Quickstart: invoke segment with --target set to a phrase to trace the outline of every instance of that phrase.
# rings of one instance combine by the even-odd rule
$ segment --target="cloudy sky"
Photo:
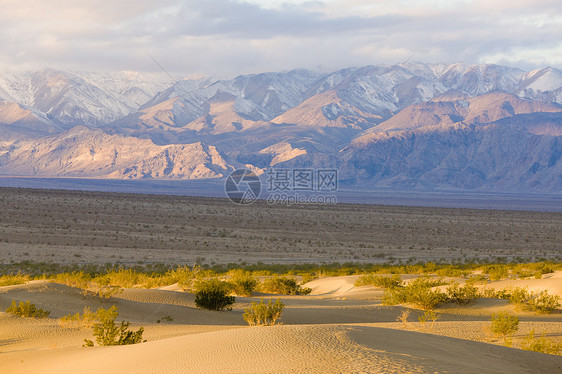
[[[244,73],[285,70],[296,68],[321,68],[329,70],[343,67],[385,63],[389,64],[411,60],[429,62],[499,63],[529,69],[548,66],[562,67],[562,1],[556,0],[238,0],[0,0],[0,68],[32,69],[46,67],[65,69],[98,71],[119,70],[156,71],[161,69],[151,56],[174,75],[203,74],[226,77]]]

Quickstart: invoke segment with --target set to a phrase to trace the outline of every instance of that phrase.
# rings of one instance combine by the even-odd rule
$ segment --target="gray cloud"
[[[252,72],[321,66],[331,69],[346,66],[399,62],[413,56],[414,60],[451,63],[461,61],[468,63],[493,62],[516,65],[528,69],[546,65],[562,67],[562,5],[559,1],[499,0],[492,3],[484,0],[464,1],[410,1],[334,0],[284,3],[277,1],[248,2],[221,0],[140,0],[130,1],[88,0],[84,1],[54,0],[47,2],[36,0],[21,1],[5,0],[0,18],[0,65],[9,68],[31,68],[50,67],[81,70],[129,70],[154,71],[160,69],[145,52],[150,52],[164,66],[175,74],[202,73],[223,76]]]

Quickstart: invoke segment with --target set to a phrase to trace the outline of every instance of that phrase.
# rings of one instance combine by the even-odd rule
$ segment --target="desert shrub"
[[[495,281],[508,278],[509,274],[508,266],[504,265],[489,265],[491,266],[486,266],[483,270],[483,274],[488,274],[489,278],[491,281]]]
[[[192,287],[194,281],[198,276],[200,272],[200,267],[196,266],[192,268],[184,266],[182,267],[180,266],[175,269],[173,269],[167,272],[164,277],[169,285],[176,283],[184,289],[188,289]]]
[[[510,314],[503,312],[492,315],[491,322],[491,330],[495,335],[503,337],[504,343],[507,343],[507,338],[518,330],[519,326],[519,318],[516,316],[508,315]]]
[[[22,284],[30,280],[30,276],[22,274],[18,273],[19,274],[11,275],[4,275],[0,276],[0,287],[14,285]]]
[[[408,326],[408,318],[410,314],[410,312],[409,310],[405,310],[397,317],[396,321],[399,322],[401,322],[403,328],[407,328]]]
[[[36,306],[28,301],[24,302],[22,300],[18,305],[14,299],[11,304],[6,310],[6,312],[17,316],[29,318],[45,318],[49,316],[50,312],[45,310],[36,308]]]
[[[78,313],[72,315],[68,315],[64,316],[59,319],[60,324],[65,325],[69,325],[78,324],[84,327],[88,327],[92,326],[95,322],[100,320],[100,318],[106,315],[108,309],[99,308],[94,312],[88,307],[84,307],[82,314]]]
[[[439,278],[433,278],[425,276],[421,277],[416,278],[408,283],[409,286],[418,287],[423,287],[428,288],[435,287],[448,284],[443,279]]]
[[[441,302],[445,300],[445,296],[440,290],[432,290],[432,288],[423,282],[413,282],[403,287],[386,289],[383,295],[383,304],[387,305],[406,304],[411,304],[419,308],[427,310],[433,309]]]
[[[425,313],[419,317],[418,320],[420,322],[422,329],[425,329],[426,325],[428,321],[431,321],[430,328],[432,330],[434,326],[436,321],[440,318],[440,314],[437,313],[432,310],[428,310],[430,311],[423,312]]]
[[[232,291],[233,287],[232,283],[222,280],[218,278],[211,278],[209,279],[203,279],[195,281],[193,285],[193,290],[196,292],[204,291],[219,290],[229,295]]]
[[[98,322],[93,325],[93,334],[98,345],[103,346],[125,345],[141,343],[144,330],[143,326],[136,331],[128,330],[130,323],[128,322],[122,321],[120,325],[115,324],[115,320],[118,315],[117,306],[113,306],[108,309],[100,312],[98,318]],[[90,347],[95,344],[90,340],[86,339],[84,341],[84,346]]]
[[[396,274],[390,276],[378,275],[368,274],[370,275],[365,275],[358,278],[354,284],[356,286],[360,286],[371,285],[376,287],[385,288],[392,288],[399,287],[402,283],[400,276]]]
[[[225,310],[229,310],[233,309],[229,306],[235,302],[235,296],[230,296],[223,290],[205,290],[203,291],[197,291],[195,299],[195,303],[197,307],[205,309],[218,311]]]
[[[100,282],[108,285],[115,286],[119,286],[125,288],[130,288],[136,285],[142,284],[146,282],[148,277],[147,275],[138,272],[132,269],[123,269],[123,268],[116,271],[109,271],[103,276],[104,280]]]
[[[84,273],[83,271],[76,271],[72,272],[67,272],[54,275],[54,282],[64,284],[69,286],[78,288],[83,289],[87,289],[90,281],[91,283],[92,277],[88,274]]]
[[[544,353],[548,354],[559,355],[562,349],[562,343],[556,342],[550,339],[546,338],[543,333],[539,338],[536,338],[534,334],[534,330],[532,330],[522,343],[520,348],[525,350]]]
[[[560,300],[559,296],[555,295],[549,295],[545,289],[541,291],[536,293],[531,293],[530,297],[525,304],[525,308],[528,310],[533,311],[539,314],[547,314],[551,313],[555,310],[560,306]]]
[[[292,295],[305,295],[311,292],[311,288],[304,288],[300,287],[295,279],[291,277],[273,277],[267,279],[263,281],[259,288],[262,292],[279,294]]]
[[[235,296],[229,296],[232,290],[232,284],[216,278],[206,280],[202,280],[195,282],[195,288],[196,294],[195,303],[197,307],[210,310],[231,310],[231,306],[235,301]]]
[[[471,276],[466,279],[466,283],[469,284],[486,284],[488,283],[488,279],[486,276],[479,274],[477,275],[473,275]]]
[[[496,290],[492,288],[486,288],[482,290],[481,291],[481,297],[509,300],[511,297],[511,291],[510,289],[506,289]]]
[[[447,301],[453,302],[459,304],[465,304],[470,302],[474,300],[479,297],[479,293],[477,287],[471,284],[466,284],[462,286],[455,282],[450,285],[446,288]]]
[[[232,285],[232,290],[236,295],[243,296],[252,296],[253,292],[257,289],[259,282],[247,272],[240,271],[232,275],[230,282]]]
[[[510,291],[509,301],[522,309],[535,312],[539,314],[546,314],[551,313],[560,306],[560,298],[556,295],[551,295],[545,290],[537,292],[530,292],[526,289],[520,288],[515,288]]]
[[[469,273],[465,270],[463,270],[452,266],[448,266],[443,268],[442,268],[435,271],[435,275],[442,277],[462,277],[467,275]]]
[[[99,297],[103,300],[107,300],[119,293],[123,291],[123,290],[120,286],[111,284],[109,279],[105,277],[100,277],[93,280],[93,289],[86,290],[86,293],[92,295]]]
[[[64,284],[73,287],[80,288],[82,296],[91,296],[98,297],[105,300],[109,299],[116,294],[122,291],[122,288],[116,285],[111,284],[111,277],[106,274],[97,276],[93,278],[88,274],[81,271],[75,271],[70,273],[68,272],[58,274],[54,276],[54,282]]]
[[[258,325],[264,325],[269,326],[274,325],[281,315],[284,305],[278,298],[274,304],[271,299],[265,304],[262,298],[259,303],[252,302],[251,306],[245,309],[243,317],[246,322],[251,326]]]
[[[305,284],[314,280],[320,278],[320,276],[314,272],[315,273],[305,272],[307,273],[302,273],[302,284]]]

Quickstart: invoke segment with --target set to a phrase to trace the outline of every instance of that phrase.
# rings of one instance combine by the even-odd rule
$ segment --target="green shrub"
[[[518,330],[519,326],[519,318],[516,316],[508,315],[510,314],[503,312],[492,315],[491,322],[491,331],[496,335],[502,337],[505,343],[507,343],[507,338]]]
[[[356,286],[360,286],[371,285],[376,287],[385,288],[393,288],[401,286],[402,282],[401,278],[398,274],[390,275],[392,276],[376,275],[371,274],[369,275],[365,275],[358,278],[354,284]]]
[[[525,308],[528,310],[533,311],[539,314],[547,314],[551,313],[559,307],[560,307],[560,300],[559,296],[555,295],[549,295],[545,289],[541,291],[536,293],[531,293],[531,297],[526,301]]]
[[[259,283],[257,280],[250,275],[244,272],[235,274],[231,279],[230,282],[232,285],[232,289],[235,294],[241,296],[252,296],[253,292],[256,290]]]
[[[509,300],[511,297],[511,291],[507,289],[496,290],[491,288],[486,288],[481,291],[481,297]]]
[[[31,304],[30,301],[25,301],[27,302],[20,301],[19,306],[14,299],[11,304],[6,310],[6,312],[17,316],[31,318],[44,318],[49,317],[50,311],[46,311],[42,309],[37,309],[34,304]]]
[[[477,287],[471,284],[466,284],[462,286],[455,282],[450,285],[446,288],[447,301],[453,302],[459,304],[465,304],[471,302],[479,297],[479,293]]]
[[[509,301],[522,309],[535,312],[539,314],[546,314],[551,313],[560,306],[560,298],[556,295],[551,295],[545,290],[537,292],[530,292],[526,289],[520,288],[515,288],[510,291]]]
[[[251,326],[258,325],[264,325],[269,326],[274,325],[281,315],[284,305],[278,298],[274,304],[271,299],[265,304],[262,298],[259,303],[253,302],[250,307],[246,308],[243,317],[246,322]]]
[[[116,305],[99,313],[98,322],[93,325],[93,334],[98,345],[103,346],[125,345],[141,343],[142,341],[142,335],[144,331],[143,326],[136,331],[127,330],[130,324],[129,322],[122,321],[120,325],[115,324],[115,320],[118,314]],[[84,346],[91,347],[95,345],[91,340],[85,339],[84,342]]]
[[[206,279],[198,280],[194,282],[193,289],[196,293],[203,291],[215,291],[220,290],[226,294],[230,294],[233,290],[233,284],[229,282],[222,280],[218,278],[212,278]]]
[[[520,348],[525,350],[544,353],[548,354],[559,355],[562,349],[562,343],[556,342],[545,337],[543,333],[539,338],[535,338],[534,331],[533,329],[525,339]]]
[[[235,301],[235,296],[230,296],[222,290],[210,290],[208,291],[198,291],[196,294],[195,303],[197,307],[209,310],[221,311],[222,310],[232,310],[231,306]]]
[[[291,277],[273,277],[267,279],[263,281],[259,288],[262,292],[278,294],[293,295],[305,295],[311,292],[311,288],[302,288],[298,285],[296,280]]]
[[[433,309],[441,302],[445,300],[445,296],[440,290],[432,290],[428,283],[420,281],[421,282],[413,282],[403,287],[398,288],[386,289],[383,295],[383,304],[387,305],[406,304],[411,304],[419,308],[427,310]]]

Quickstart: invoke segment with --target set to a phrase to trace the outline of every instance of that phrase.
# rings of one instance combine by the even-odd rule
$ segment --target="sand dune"
[[[4,365],[13,373],[72,373],[76,372],[91,373],[107,372],[118,373],[256,373],[301,373],[313,372],[336,373],[375,372],[412,373],[443,372],[458,373],[504,373],[555,373],[562,369],[562,360],[557,357],[446,337],[366,326],[305,326],[292,326],[257,327],[205,333],[172,338],[132,346],[42,351],[17,362],[23,355],[16,355]]]
[[[496,289],[500,289],[516,287],[525,287],[534,292],[545,290],[550,294],[557,295],[562,298],[562,274],[561,270],[556,272],[544,275],[542,279],[528,279],[508,280],[504,280],[490,283],[487,287]]]
[[[356,276],[319,279],[306,284],[314,290],[311,296],[281,296],[286,306],[282,319],[284,325],[269,327],[247,327],[242,318],[243,309],[256,298],[239,297],[232,312],[210,312],[195,308],[193,294],[178,291],[174,286],[161,289],[128,289],[105,303],[93,297],[83,297],[77,289],[44,281],[0,288],[0,309],[4,310],[12,300],[31,300],[37,306],[51,311],[51,318],[41,320],[23,319],[0,312],[0,365],[2,372],[17,373],[229,373],[468,373],[553,373],[562,371],[562,357],[518,350],[486,343],[484,329],[489,323],[489,313],[506,305],[482,300],[470,307],[472,313],[443,308],[441,318],[432,329],[422,330],[417,319],[423,312],[412,310],[408,327],[394,321],[405,308],[400,306],[382,306],[377,298],[378,291],[371,287],[353,287]],[[119,307],[120,319],[131,321],[133,329],[144,325],[146,343],[130,346],[81,348],[83,338],[92,338],[91,329],[61,326],[56,319],[64,315],[79,312],[87,305],[94,310],[101,306],[105,308],[113,304]],[[517,338],[534,328],[538,331],[547,331],[551,337],[562,337],[562,317],[560,313],[550,316],[524,317]],[[538,287],[556,287],[560,279],[558,273],[539,280],[508,281],[519,287],[528,282]],[[173,321],[157,323],[163,316],[173,317]],[[266,299],[277,295],[260,295]]]

